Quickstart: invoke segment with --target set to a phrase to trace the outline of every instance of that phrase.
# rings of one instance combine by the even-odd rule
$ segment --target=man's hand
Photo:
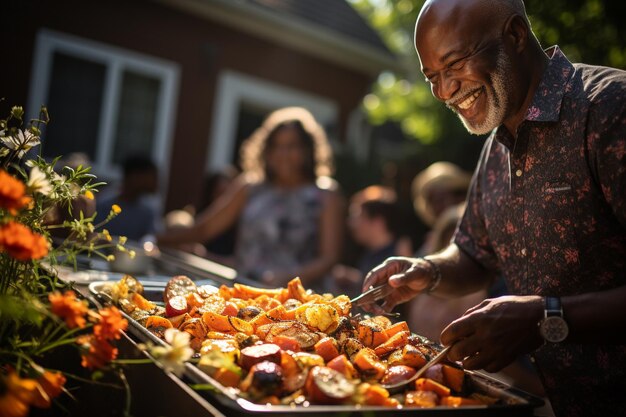
[[[441,335],[442,345],[453,345],[448,354],[448,358],[454,361],[462,361],[464,369],[484,369],[489,372],[496,372],[512,362],[518,355],[532,352],[544,342],[539,333],[538,324],[544,313],[544,304],[541,296],[506,296],[487,300],[470,309],[460,318],[453,322],[444,329]]]
[[[368,273],[363,284],[363,291],[367,291],[371,287],[381,285],[386,282],[395,289],[390,295],[386,297],[385,302],[380,306],[373,304],[369,306],[369,310],[378,314],[391,311],[397,305],[408,301],[428,287],[431,281],[433,272],[431,265],[427,262],[418,258],[394,257],[388,259]]]

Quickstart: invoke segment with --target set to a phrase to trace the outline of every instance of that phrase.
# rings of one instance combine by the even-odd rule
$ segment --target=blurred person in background
[[[329,176],[332,172],[332,154],[324,130],[308,110],[298,107],[287,107],[271,113],[262,124],[242,145],[240,157],[243,171],[212,205],[199,214],[194,225],[188,228],[168,231],[157,236],[159,245],[179,244],[185,242],[203,242],[214,238],[239,221],[235,252],[235,267],[239,274],[274,287],[284,286],[293,277],[299,276],[307,288],[323,291],[329,284],[327,280],[330,269],[338,261],[343,240],[342,228],[345,204],[336,184]]]
[[[96,222],[103,220],[109,213],[113,204],[117,204],[122,209],[121,213],[108,222],[105,227],[112,235],[125,236],[129,239],[138,242],[147,235],[152,235],[156,232],[158,215],[156,209],[146,201],[146,197],[157,192],[158,180],[158,174],[157,167],[151,159],[142,155],[133,155],[126,158],[122,164],[123,176],[119,191],[103,198],[97,198],[97,215]]]
[[[212,204],[223,194],[227,191],[239,174],[238,169],[230,164],[222,169],[209,174],[205,180],[203,196],[198,212],[200,212]],[[236,222],[224,232],[213,238],[203,243],[206,250],[205,257],[222,264],[230,266],[234,266],[234,256],[238,222]]]
[[[425,225],[432,229],[437,221],[444,211],[465,201],[471,179],[471,175],[453,163],[441,161],[432,164],[421,172],[413,179],[411,191],[415,212]],[[416,253],[417,256],[433,253],[440,249],[437,241],[441,236],[433,238],[430,233],[425,236],[423,244]]]
[[[365,250],[358,260],[356,268],[346,265],[336,265],[333,269],[334,284],[338,287],[332,292],[354,296],[360,294],[360,286],[366,273],[389,257],[394,256],[409,256],[412,252],[410,239],[400,236],[400,219],[395,190],[390,188],[376,185],[372,185],[354,194],[350,200],[348,222],[348,227],[354,241]]]
[[[469,132],[490,135],[486,141],[468,193],[467,207],[450,245],[441,252],[421,258],[391,258],[368,274],[362,287],[366,288],[388,282],[394,289],[381,308],[386,311],[424,291],[452,297],[467,294],[489,285],[494,277],[503,275],[511,295],[484,300],[446,327],[440,337],[442,344],[449,346],[448,359],[461,362],[465,368],[498,371],[523,354],[531,354],[556,415],[570,417],[624,415],[626,383],[626,304],[626,76],[622,70],[570,62],[557,45],[543,50],[531,27],[522,0],[427,0],[420,12],[415,29],[415,43],[422,69],[435,97],[456,112]]]
[[[453,163],[441,161],[432,164],[418,174],[414,179],[412,185],[413,206],[417,215],[431,230],[426,234],[424,242],[414,256],[423,256],[435,253],[447,247],[454,233],[458,221],[461,217],[465,207],[464,203],[472,176]],[[443,298],[435,295],[423,293],[418,295],[412,300],[403,306],[403,313],[412,330],[432,340],[438,340],[442,330],[451,322],[464,314],[466,310],[475,305],[486,298],[487,292],[482,289],[474,293],[458,298]]]
[[[460,317],[470,308],[478,304],[487,297],[487,289],[482,289],[462,297],[446,298],[432,294],[422,293],[403,305],[403,316],[408,323],[411,330],[432,340],[438,341],[441,333],[446,326],[456,319]],[[428,236],[428,252],[417,256],[435,253],[447,247],[450,243],[458,222],[462,216],[465,209],[465,203],[451,206],[441,213],[435,222],[431,231]]]

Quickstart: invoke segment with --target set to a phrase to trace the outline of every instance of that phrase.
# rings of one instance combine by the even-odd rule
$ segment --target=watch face
[[[567,324],[563,318],[559,316],[551,316],[546,318],[541,322],[540,329],[541,334],[544,339],[549,342],[554,343],[562,342],[566,338],[568,334],[568,328]]]

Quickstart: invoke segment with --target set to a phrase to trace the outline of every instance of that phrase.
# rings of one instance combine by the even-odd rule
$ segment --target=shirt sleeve
[[[626,229],[626,102],[623,98],[616,100],[614,96],[612,100],[603,100],[602,105],[596,106],[590,110],[588,128],[588,137],[590,141],[590,160],[592,169],[604,196],[613,213],[621,225]],[[622,97],[626,82],[622,82],[620,92],[618,97]],[[606,104],[610,103],[610,107]]]
[[[461,250],[488,270],[496,272],[499,271],[498,261],[487,232],[483,210],[481,204],[486,167],[492,145],[494,141],[494,134],[486,142],[484,146],[476,169],[473,176],[468,193],[467,204],[464,214],[460,221],[454,236],[453,241]]]

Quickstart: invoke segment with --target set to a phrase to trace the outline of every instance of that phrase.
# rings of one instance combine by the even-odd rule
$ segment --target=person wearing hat
[[[464,202],[471,179],[471,175],[456,165],[450,162],[440,161],[432,164],[417,175],[412,182],[413,205],[416,213],[427,227],[433,228],[439,217],[449,208]],[[422,247],[417,251],[416,255],[420,256],[432,253],[441,248],[436,248],[429,232]]]

